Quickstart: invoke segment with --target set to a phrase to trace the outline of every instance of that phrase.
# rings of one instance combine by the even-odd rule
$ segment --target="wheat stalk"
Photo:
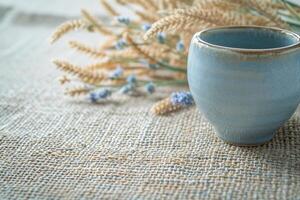
[[[100,22],[87,11],[83,9],[82,8],[81,13],[82,15],[85,20],[93,26],[96,30],[104,35],[110,35],[108,36],[114,35],[114,33],[108,29],[104,27],[103,26]]]
[[[50,43],[52,44],[58,40],[64,35],[69,32],[73,30],[81,29],[81,28],[85,27],[86,23],[85,25],[84,21],[79,19],[80,20],[74,20],[68,21],[60,25],[53,33],[50,38]]]
[[[127,48],[123,50],[121,50],[111,51],[107,52],[107,56],[111,58],[112,59],[119,59],[123,58],[132,59],[139,57],[141,55],[133,48]]]
[[[53,63],[60,69],[64,71],[78,76],[83,82],[91,84],[98,84],[102,81],[105,80],[106,76],[102,73],[96,73],[85,70],[70,63],[65,61],[57,60],[53,60]]]
[[[69,46],[74,49],[80,52],[84,53],[93,57],[99,58],[107,56],[106,55],[106,54],[102,52],[97,50],[94,48],[88,46],[77,41],[69,41]]]
[[[65,94],[66,94],[73,97],[76,96],[84,95],[90,92],[92,90],[84,86],[80,86],[82,87],[77,87],[69,89],[66,89]]]
[[[188,9],[177,9],[173,14],[162,19],[158,21],[153,24],[151,29],[144,35],[144,39],[147,40],[155,36],[157,33],[162,32],[177,31],[181,29],[186,29],[190,27],[198,26],[200,30],[207,27],[219,26],[228,25],[254,25],[252,24],[261,25],[269,25],[270,21],[266,20],[261,17],[251,15],[247,14],[243,14],[236,12],[232,11],[224,12],[221,10],[215,8],[207,9],[203,9],[201,4],[197,5],[199,6],[194,6]]]
[[[168,97],[154,104],[151,109],[151,112],[156,115],[163,115],[168,114],[172,112],[180,110],[182,108],[184,108],[180,105],[174,105],[171,100],[170,97]]]
[[[146,58],[150,60],[150,62],[154,62],[155,64],[155,59],[149,55],[150,54],[146,52],[140,47],[135,43],[131,37],[128,32],[125,32],[123,35],[123,36],[128,43],[131,47],[137,54],[141,55]]]
[[[100,0],[100,2],[103,7],[103,9],[104,7],[106,11],[112,16],[117,16],[120,14],[105,0]]]
[[[93,71],[101,69],[114,69],[117,65],[118,63],[114,61],[110,60],[105,60],[107,61],[103,61],[95,63],[90,64],[83,67],[86,70]]]

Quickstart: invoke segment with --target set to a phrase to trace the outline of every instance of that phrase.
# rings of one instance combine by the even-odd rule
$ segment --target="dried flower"
[[[133,75],[129,75],[126,80],[128,80],[126,81],[130,84],[135,84],[137,80],[135,75],[131,74]]]
[[[155,87],[153,83],[154,82],[150,82],[146,84],[145,87],[147,92],[151,94],[155,92]]]
[[[147,24],[143,24],[142,27],[142,29],[146,32],[147,31],[151,28],[151,24],[145,23]]]
[[[131,22],[129,17],[125,16],[118,16],[117,18],[118,22],[126,25],[129,25],[130,23]]]
[[[139,62],[144,66],[150,69],[156,69],[160,67],[158,65],[154,63],[150,63],[145,59],[140,59]]]
[[[103,89],[98,92],[98,96],[100,99],[104,99],[110,96],[111,96],[112,93],[111,90],[107,89]]]
[[[134,87],[134,85],[132,84],[128,84],[124,85],[123,87],[121,87],[120,91],[122,94],[126,94],[132,91],[133,91]]]
[[[195,103],[194,102],[194,101],[192,96],[190,92],[174,92],[176,93],[172,93],[171,98],[171,102],[175,105],[189,106]]]
[[[102,6],[108,14],[116,19],[104,21],[84,10],[81,11],[82,18],[78,20],[72,20],[64,23],[56,29],[51,38],[52,43],[58,40],[65,34],[78,29],[95,32],[105,37],[105,41],[94,48],[76,41],[69,41],[70,47],[81,53],[86,54],[98,59],[96,63],[83,66],[78,66],[65,61],[54,60],[55,65],[64,73],[71,76],[75,76],[75,80],[64,77],[59,81],[63,84],[73,80],[79,81],[90,88],[82,87],[67,90],[67,94],[73,96],[90,93],[89,98],[94,102],[111,96],[111,90],[105,89],[95,91],[95,88],[113,87],[117,91],[126,94],[144,87],[145,92],[153,93],[158,85],[169,85],[186,84],[187,48],[195,32],[211,27],[230,25],[251,25],[287,27],[284,20],[289,19],[289,24],[298,23],[299,16],[297,13],[300,8],[282,1],[266,0],[190,0],[115,0],[118,6],[129,8],[134,16],[134,22],[128,16],[120,16],[116,9],[115,4],[108,0],[100,0]],[[153,108],[155,114],[163,114],[183,108],[193,104],[193,98],[189,92],[176,92],[169,97],[159,102]]]
[[[119,66],[110,74],[109,78],[114,79],[120,78],[122,75],[124,71],[122,67],[120,66]]]
[[[90,93],[89,98],[91,101],[92,102],[94,103],[98,101],[98,96],[95,92],[91,92],[93,93]]]
[[[107,89],[101,89],[101,90],[93,92],[90,93],[89,97],[92,103],[93,101],[94,103],[98,101],[98,100],[102,100],[108,98],[112,94],[111,90]]]
[[[181,39],[178,43],[177,41],[176,48],[176,50],[179,52],[183,52],[185,47],[183,42]]]
[[[123,39],[119,39],[115,45],[115,47],[117,50],[121,50],[125,48],[127,44],[125,40],[126,39],[121,38]]]
[[[166,39],[166,34],[163,32],[159,32],[157,35],[157,39],[159,43],[164,44]]]

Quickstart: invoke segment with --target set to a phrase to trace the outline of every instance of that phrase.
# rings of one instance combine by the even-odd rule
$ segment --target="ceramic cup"
[[[300,100],[300,36],[290,31],[274,28],[252,26],[235,26],[233,27],[223,27],[208,29],[195,34],[191,42],[188,60],[188,80],[190,89],[196,103],[200,111],[213,126],[218,137],[227,142],[239,145],[256,145],[264,143],[272,139],[277,129],[285,123],[292,115],[296,109]]]

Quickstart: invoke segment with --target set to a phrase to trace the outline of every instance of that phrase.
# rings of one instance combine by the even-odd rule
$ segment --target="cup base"
[[[238,138],[236,135],[225,134],[221,132],[217,131],[216,130],[216,135],[223,141],[231,145],[240,146],[259,146],[264,144],[272,140],[276,133],[276,131],[268,132],[269,133],[258,134],[258,136],[256,137],[250,136],[252,137],[246,136],[240,136],[239,134]],[[227,137],[224,137],[225,136]]]

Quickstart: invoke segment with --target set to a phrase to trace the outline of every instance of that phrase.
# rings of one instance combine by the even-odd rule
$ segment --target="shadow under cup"
[[[275,28],[245,26],[224,27],[209,29],[195,34],[191,43],[188,60],[188,80],[191,92],[200,111],[214,127],[218,136],[225,141],[230,143],[242,145],[254,145],[263,143],[272,139],[277,129],[285,123],[292,115],[298,106],[300,99],[300,65],[299,36],[292,32]]]

